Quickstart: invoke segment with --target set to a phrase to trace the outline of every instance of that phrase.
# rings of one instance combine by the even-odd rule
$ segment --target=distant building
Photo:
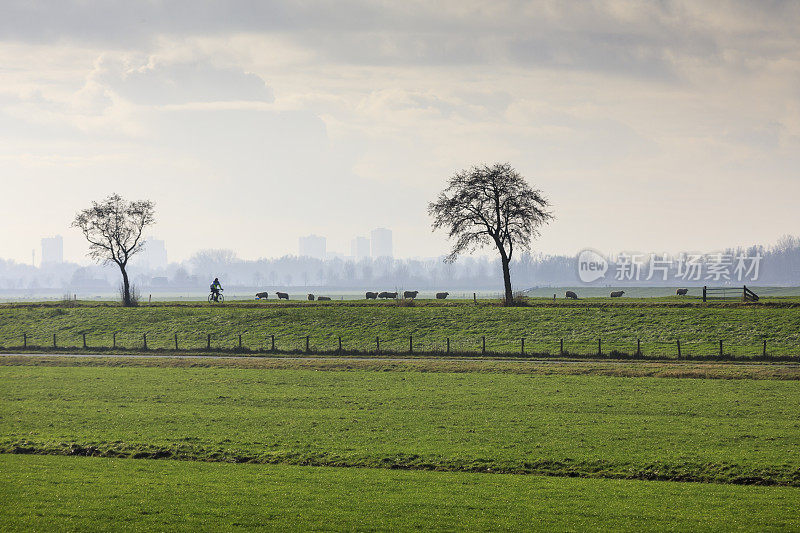
[[[58,264],[63,263],[63,238],[59,235],[55,235],[57,236],[41,239],[41,246],[42,250],[41,257],[41,265],[50,264]]]
[[[324,260],[326,257],[326,238],[321,236],[313,235],[310,235],[299,238],[299,257],[309,257]]]
[[[371,231],[371,255],[373,258],[384,257],[393,257],[393,253],[392,234],[391,230],[384,228],[377,228]]]
[[[145,242],[143,248],[137,257],[137,263],[142,267],[152,270],[165,268],[168,264],[167,252],[165,245],[165,241],[153,238],[148,238]]]
[[[366,237],[358,236],[351,240],[351,255],[356,261],[361,260],[370,256],[370,239]]]

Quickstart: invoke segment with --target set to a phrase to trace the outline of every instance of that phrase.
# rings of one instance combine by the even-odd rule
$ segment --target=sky
[[[587,247],[611,253],[624,250],[677,252],[774,242],[783,234],[800,234],[800,3],[791,1],[437,1],[328,1],[264,2],[186,0],[171,2],[2,0],[0,7],[0,180],[5,199],[0,214],[0,257],[29,262],[42,236],[64,235],[66,259],[84,262],[87,246],[70,222],[78,211],[113,193],[156,202],[157,223],[150,234],[165,240],[171,260],[183,260],[201,248],[227,248],[248,259],[296,254],[298,236],[314,233],[327,236],[329,250],[349,253],[349,240],[379,226],[393,229],[395,256],[439,256],[449,252],[445,234],[432,233],[426,207],[453,173],[476,164],[509,162],[550,200],[555,219],[532,245],[534,252],[574,254]]]

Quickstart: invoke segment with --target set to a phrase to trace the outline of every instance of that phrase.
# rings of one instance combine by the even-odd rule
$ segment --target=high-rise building
[[[392,233],[391,230],[384,228],[376,228],[371,231],[371,254],[373,258],[384,257],[393,257]]]
[[[41,265],[63,263],[63,238],[59,234],[53,237],[45,238],[41,238],[41,246],[42,250],[41,257]]]
[[[321,236],[314,235],[310,235],[299,238],[299,256],[320,259],[326,259],[326,238]]]
[[[370,256],[370,241],[368,237],[358,236],[351,240],[351,255],[356,261],[361,260]]]
[[[165,268],[168,264],[167,252],[165,245],[165,241],[153,238],[148,238],[144,243],[144,247],[140,253],[139,251],[137,263],[148,269],[160,269]]]

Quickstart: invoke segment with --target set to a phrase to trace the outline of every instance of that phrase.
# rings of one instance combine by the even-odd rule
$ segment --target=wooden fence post
[[[476,293],[473,293],[473,297],[474,303],[477,303]]]
[[[275,352],[275,336],[273,335],[271,335],[271,351]]]
[[[116,338],[117,332],[113,332],[112,337],[112,348],[115,349],[116,349]]]
[[[765,357],[767,356],[767,342],[765,338],[763,341],[763,347],[762,356]]]
[[[85,349],[87,348],[86,337],[86,333],[84,333],[82,334],[83,344],[83,348]]]
[[[306,353],[309,353],[310,349],[310,337],[308,336],[306,336],[306,344],[305,349]]]
[[[450,340],[448,336],[446,339],[446,352],[449,356],[450,352]]]
[[[560,341],[560,356],[563,356],[564,354],[564,345],[563,338],[561,338]]]
[[[486,349],[486,345],[485,336],[482,336],[482,355],[485,355]]]
[[[641,344],[640,339],[637,339],[637,349],[636,353],[637,357],[641,357]]]
[[[27,333],[23,333],[23,348],[27,348]]]
[[[378,336],[376,336],[376,353],[380,353],[380,341]]]
[[[598,338],[598,356],[600,356],[602,355],[602,351],[601,338]]]
[[[719,341],[719,354],[721,358],[723,355],[723,341],[721,338]]]
[[[211,348],[211,334],[207,334],[207,350],[210,350]]]
[[[147,347],[147,336],[145,332],[143,335],[143,349],[145,350],[149,349]]]
[[[409,338],[409,353],[413,355],[413,335],[410,335]]]
[[[707,286],[703,286],[702,298],[703,302],[706,302],[707,300]]]
[[[177,331],[174,335],[175,349],[176,351],[179,350],[178,337]]]
[[[242,348],[242,336],[240,333],[238,336],[238,348],[241,352]]]
[[[681,359],[682,355],[681,354],[681,348],[680,341],[679,339],[675,342],[677,342],[677,358],[680,359]]]
[[[525,337],[521,338],[521,355],[524,356],[525,354]]]
[[[342,339],[340,335],[338,338],[338,352],[341,353],[342,351]]]
[[[56,338],[56,334],[54,332],[53,337],[53,348],[56,348],[57,346]]]

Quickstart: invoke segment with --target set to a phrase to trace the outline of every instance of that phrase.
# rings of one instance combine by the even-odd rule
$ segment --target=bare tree
[[[446,260],[451,263],[463,252],[471,252],[486,245],[495,244],[501,258],[506,304],[512,303],[513,297],[510,274],[510,263],[515,247],[529,249],[531,240],[539,235],[539,227],[552,219],[553,215],[547,210],[549,204],[540,191],[532,188],[519,173],[508,164],[496,164],[492,166],[476,166],[455,174],[435,202],[429,203],[428,212],[434,218],[433,229],[447,229],[449,238],[457,240]]]
[[[95,260],[107,263],[114,262],[119,266],[122,276],[123,305],[132,306],[130,285],[126,268],[131,257],[141,250],[144,244],[141,238],[144,228],[154,223],[154,204],[150,201],[140,201],[128,202],[118,195],[113,194],[101,202],[92,202],[92,206],[78,213],[71,225],[80,229],[90,244],[88,256]]]

